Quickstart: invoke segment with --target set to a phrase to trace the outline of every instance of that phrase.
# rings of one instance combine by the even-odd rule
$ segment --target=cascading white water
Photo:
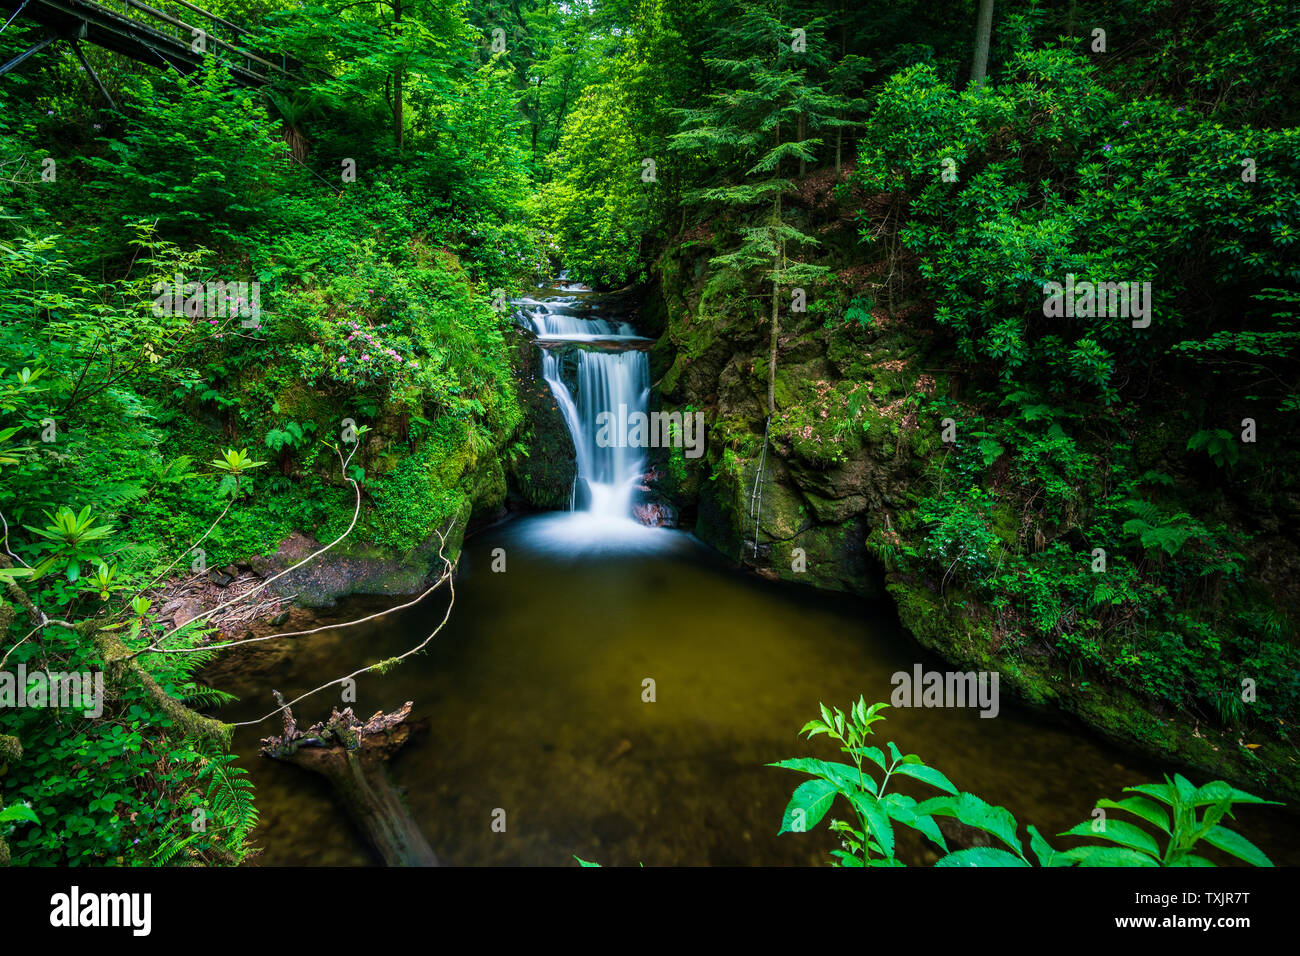
[[[558,402],[575,445],[577,464],[572,510],[582,510],[604,519],[627,520],[631,515],[632,498],[645,469],[646,449],[634,446],[628,441],[627,414],[620,415],[620,407],[628,412],[645,411],[649,389],[649,367],[646,353],[639,350],[615,352],[581,350],[567,357],[558,351],[546,350],[542,372]],[[576,401],[565,382],[561,365],[566,361],[576,361]],[[613,420],[601,428],[601,413],[611,413]]]
[[[629,442],[628,414],[646,409],[649,393],[649,367],[647,354],[639,348],[609,349],[610,343],[646,343],[630,323],[597,315],[579,296],[565,295],[517,300],[519,324],[530,327],[544,345],[542,371],[564,417],[576,451],[576,476],[569,510],[603,524],[632,524],[633,497],[646,468],[646,450]],[[565,348],[562,343],[584,343],[603,347]],[[614,415],[614,421],[602,429],[602,412]],[[581,291],[569,284],[565,292]]]
[[[544,306],[540,306],[528,316],[533,328],[539,337],[549,339],[563,339],[571,341],[588,341],[598,338],[638,338],[631,324],[596,318],[583,318]]]
[[[531,547],[543,549],[557,559],[594,551],[623,555],[633,552],[657,552],[677,546],[683,538],[659,527],[648,527],[632,517],[635,498],[647,466],[647,449],[631,442],[633,412],[646,412],[649,395],[649,361],[644,348],[653,341],[640,336],[629,322],[599,312],[599,301],[587,288],[560,280],[555,292],[543,289],[536,298],[516,300],[516,322],[536,335],[542,354],[542,373],[562,413],[576,451],[576,470],[569,510],[530,521],[527,539]],[[611,420],[602,419],[602,413],[610,413]]]

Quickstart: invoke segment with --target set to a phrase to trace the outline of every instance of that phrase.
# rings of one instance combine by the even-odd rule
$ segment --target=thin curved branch
[[[441,532],[436,532],[440,538],[439,556],[446,567],[445,572],[440,576],[437,587],[444,581],[448,582],[450,598],[443,618],[429,635],[419,644],[396,657],[374,663],[315,688],[282,705],[264,716],[251,721],[238,722],[228,725],[232,727],[254,726],[279,714],[288,708],[312,695],[383,666],[387,667],[423,650],[443,628],[449,619],[455,601],[453,565],[445,554],[446,538]]]

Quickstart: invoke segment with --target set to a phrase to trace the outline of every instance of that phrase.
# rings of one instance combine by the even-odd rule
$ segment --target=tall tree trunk
[[[774,255],[771,328],[769,352],[769,374],[768,407],[769,415],[774,414],[775,410],[775,377],[777,358],[779,323],[779,254]]]
[[[774,253],[772,299],[771,330],[769,352],[769,377],[768,406],[769,416],[775,413],[775,378],[777,359],[779,324],[779,296],[780,272],[783,242],[779,242],[777,249]],[[779,225],[781,221],[781,196],[778,191],[775,202],[775,221]]]
[[[980,0],[980,4],[976,29],[971,81],[977,85],[982,85],[987,75],[987,67],[991,36],[994,0]]]
[[[805,116],[801,113],[798,118],[797,137],[797,141],[802,144],[806,134],[806,121]],[[806,162],[801,155],[799,162],[799,176],[804,177],[806,168]]]

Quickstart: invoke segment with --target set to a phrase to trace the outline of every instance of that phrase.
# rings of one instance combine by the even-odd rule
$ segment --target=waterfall
[[[577,466],[572,507],[604,518],[623,519],[630,517],[633,496],[646,464],[646,450],[629,444],[626,412],[645,411],[649,392],[649,369],[647,353],[637,350],[618,352],[575,350],[567,356],[564,351],[548,349],[544,357],[543,375],[556,398],[574,442],[577,456]],[[564,380],[563,366],[569,359],[576,359],[576,400]],[[600,426],[602,413],[610,413],[615,420],[603,430]]]
[[[590,341],[600,338],[637,338],[634,328],[628,323],[596,318],[584,318],[558,311],[543,311],[547,307],[543,306],[529,316],[533,329],[540,338],[574,341]]]
[[[516,301],[518,321],[536,334],[543,347],[542,374],[558,403],[576,450],[576,472],[570,510],[604,522],[631,522],[634,495],[646,468],[646,449],[629,443],[629,413],[646,411],[649,393],[649,366],[647,352],[629,345],[646,343],[629,323],[595,314],[596,310],[577,296],[565,295]],[[609,413],[614,420],[605,422],[601,413]],[[575,291],[571,283],[566,292]]]

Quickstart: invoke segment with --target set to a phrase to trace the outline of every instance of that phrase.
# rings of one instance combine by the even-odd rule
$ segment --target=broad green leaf
[[[777,834],[789,832],[806,832],[818,824],[831,807],[838,792],[838,788],[835,784],[823,779],[815,779],[802,783],[795,791],[784,813],[781,827]],[[794,829],[796,811],[804,811],[800,829]]]
[[[0,812],[0,823],[8,823],[16,821],[22,821],[39,824],[39,818],[30,808],[22,804],[16,804],[2,808]]]
[[[946,842],[935,820],[928,815],[918,816],[915,811],[918,802],[912,797],[897,793],[891,793],[882,798],[880,803],[890,818],[921,833],[946,852]]]
[[[972,794],[963,792],[955,796],[944,796],[932,798],[921,803],[915,810],[919,814],[953,816],[961,822],[993,834],[1019,854],[1023,852],[1016,832],[1017,824],[1012,814],[1006,808],[991,805]]]
[[[1094,831],[1092,822],[1082,822],[1057,836],[1079,836],[1105,840],[1116,843],[1147,853],[1156,858],[1160,858],[1160,849],[1152,837],[1135,825],[1124,821],[1107,819],[1102,829]]]
[[[1166,833],[1170,833],[1168,813],[1157,804],[1142,797],[1132,797],[1116,801],[1102,799],[1097,802],[1098,807],[1109,809],[1119,809],[1133,814],[1145,820]]]
[[[1124,788],[1125,792],[1137,792],[1153,798],[1172,807],[1174,801],[1174,792],[1172,787],[1167,784],[1143,784]]]
[[[904,763],[897,766],[894,773],[912,777],[954,795],[959,794],[957,789],[941,772],[922,763]]]
[[[869,837],[878,843],[884,856],[892,857],[894,853],[894,837],[888,815],[875,796],[858,791],[851,796],[852,803],[862,812],[869,826]]]
[[[1205,842],[1221,850],[1258,867],[1274,867],[1267,856],[1245,837],[1221,826],[1216,826],[1203,837]]]
[[[1227,797],[1232,803],[1253,804],[1279,804],[1279,801],[1273,801],[1258,797],[1235,788],[1223,781],[1214,781],[1203,786],[1196,791],[1191,801],[1194,807],[1213,804]]]
[[[877,791],[877,785],[869,774],[859,774],[857,768],[843,763],[822,761],[816,758],[795,758],[768,764],[770,766],[801,771],[830,781],[838,785],[847,795],[864,787],[874,795]]]
[[[1091,845],[1071,849],[1058,854],[1059,858],[1075,862],[1086,867],[1154,867],[1159,865],[1157,860],[1146,854],[1129,848]]]

